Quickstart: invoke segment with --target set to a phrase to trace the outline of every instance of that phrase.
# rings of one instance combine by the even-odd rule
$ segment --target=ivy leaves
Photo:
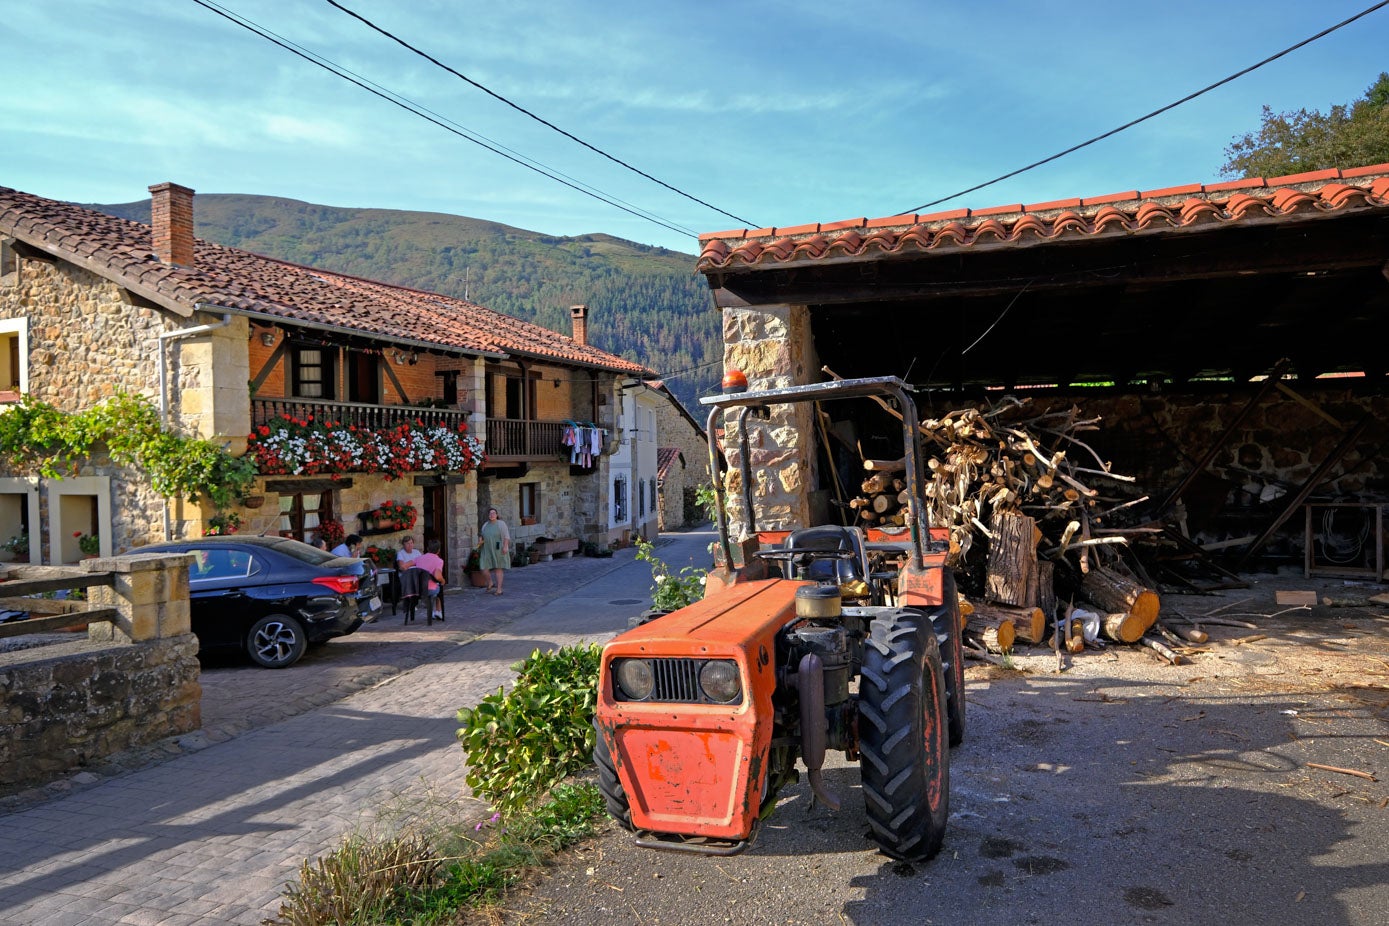
[[[83,411],[70,414],[27,394],[0,416],[0,459],[14,467],[29,465],[46,478],[61,478],[75,474],[94,451],[104,446],[114,464],[142,469],[150,478],[153,489],[164,497],[183,496],[194,502],[205,496],[220,509],[233,503],[249,490],[256,476],[254,460],[246,456],[237,459],[210,441],[182,436],[162,428],[156,408],[143,397],[120,393]]]

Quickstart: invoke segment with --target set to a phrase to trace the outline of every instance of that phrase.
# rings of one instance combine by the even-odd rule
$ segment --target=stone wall
[[[661,529],[675,529],[685,526],[685,512],[684,495],[687,487],[691,488],[709,483],[708,446],[704,432],[676,407],[674,397],[657,405],[658,447],[663,448],[678,448],[684,456],[684,465],[677,460],[668,472],[667,481],[662,485],[659,502],[662,521]],[[699,409],[692,415],[707,410]]]
[[[802,438],[814,433],[814,408],[809,402],[774,407],[769,421],[747,418],[748,445],[759,529],[787,529],[812,523],[810,494],[817,486],[817,466],[813,452],[814,441]],[[723,318],[725,370],[738,369],[746,373],[750,389],[773,389],[821,380],[812,338],[808,307],[777,305],[725,310]],[[725,484],[735,539],[745,519],[740,467],[741,445],[732,411],[724,416],[724,450],[729,469]]]
[[[189,633],[177,637],[136,644],[104,644],[81,641],[0,655],[0,746],[0,790],[38,783],[118,752],[198,729],[201,724],[199,670],[196,638]]]
[[[583,526],[594,523],[600,514],[597,508],[599,496],[597,485],[604,477],[602,467],[589,474],[570,475],[568,462],[533,462],[527,474],[518,478],[488,478],[481,481],[478,492],[478,511],[484,515],[488,507],[497,507],[500,517],[507,525],[514,542],[531,542],[542,536],[557,539],[573,538],[597,541]],[[538,491],[539,516],[535,525],[521,525],[519,511],[521,484],[534,483]],[[477,522],[470,526],[475,537],[482,520],[480,515]]]
[[[85,574],[112,573],[112,585],[88,588],[92,608],[116,608],[115,623],[92,623],[85,640],[0,652],[0,790],[38,782],[121,751],[198,729],[201,725],[198,642],[190,632],[187,575],[188,555],[127,557],[86,561]],[[51,578],[58,574],[72,577],[79,587],[84,573],[29,567],[7,567],[8,579]]]
[[[89,271],[63,261],[23,258],[0,276],[0,318],[28,318],[28,391],[33,397],[70,412],[80,411],[122,392],[144,396],[159,407],[160,334],[222,321],[219,315],[198,313],[188,320],[145,303],[117,285]],[[169,339],[165,345],[168,355],[167,402],[173,427],[227,444],[235,453],[243,450],[250,423],[245,342],[248,329],[244,319],[233,318],[230,324],[186,339]],[[110,523],[77,525],[85,534],[95,529],[103,538],[103,551],[118,552],[163,538],[164,502],[140,472],[114,465],[98,452],[79,465],[73,476],[109,479]],[[60,562],[66,540],[53,534],[54,479],[40,480],[40,525],[30,525],[31,555],[35,562]],[[174,538],[198,527],[198,521],[172,524]],[[36,475],[35,471],[21,471],[15,475]],[[62,524],[65,536],[73,526]]]

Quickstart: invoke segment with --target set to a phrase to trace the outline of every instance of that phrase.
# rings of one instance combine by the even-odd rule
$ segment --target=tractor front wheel
[[[608,812],[621,826],[630,831],[636,830],[632,822],[630,804],[620,780],[612,757],[602,733],[595,724],[596,738],[594,752],[594,760],[598,770],[598,783]]]
[[[941,848],[948,812],[949,770],[949,727],[946,687],[934,625],[929,618],[914,610],[904,609],[874,619],[866,642],[859,691],[859,726],[862,785],[871,836],[886,855],[911,862],[932,858]]]

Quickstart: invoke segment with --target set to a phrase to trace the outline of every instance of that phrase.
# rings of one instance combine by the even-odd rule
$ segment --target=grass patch
[[[527,880],[560,851],[595,833],[605,812],[603,797],[594,783],[569,781],[550,790],[548,799],[505,816],[498,814],[480,823],[460,822],[441,826],[436,822],[424,832],[407,828],[389,837],[351,837],[336,852],[302,864],[298,882],[289,886],[277,917],[263,921],[266,926],[438,926],[465,922],[502,899],[511,889]]]

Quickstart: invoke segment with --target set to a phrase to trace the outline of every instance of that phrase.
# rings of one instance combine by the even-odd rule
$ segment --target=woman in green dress
[[[510,568],[511,554],[511,540],[508,527],[500,518],[496,508],[488,508],[487,519],[480,530],[479,551],[479,568],[489,574],[489,584],[487,590],[496,595],[502,595],[504,570]]]

